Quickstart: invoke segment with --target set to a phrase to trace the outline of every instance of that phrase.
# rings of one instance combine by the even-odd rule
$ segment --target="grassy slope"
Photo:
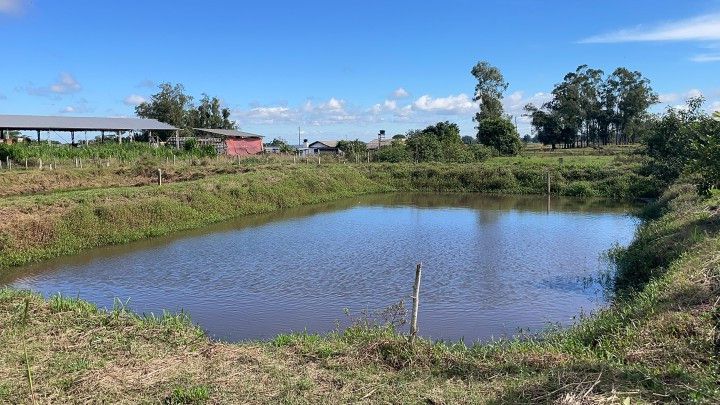
[[[676,188],[669,191],[659,205],[664,216],[644,226],[634,244],[618,254],[622,273],[632,279],[628,265],[641,265],[639,277],[649,271],[652,275],[642,289],[568,331],[551,333],[543,340],[489,344],[470,347],[420,341],[413,350],[402,338],[385,329],[352,328],[341,333],[328,335],[282,335],[269,342],[230,344],[209,341],[183,317],[169,316],[158,319],[139,318],[120,309],[105,313],[84,302],[58,296],[48,301],[30,293],[7,290],[0,292],[0,374],[0,402],[159,402],[214,402],[333,403],[363,401],[378,403],[524,403],[553,402],[566,403],[621,402],[629,398],[631,402],[717,403],[720,399],[718,388],[718,294],[720,290],[720,236],[718,232],[720,195],[705,201],[696,200],[689,188]],[[650,248],[655,259],[651,264],[642,258]]]
[[[92,247],[121,243],[197,227],[247,214],[267,212],[292,206],[322,202],[360,194],[394,191],[461,191],[536,194],[546,193],[546,174],[550,171],[552,192],[565,195],[602,196],[621,199],[651,196],[656,187],[653,181],[638,174],[636,162],[603,156],[569,157],[560,166],[555,158],[495,158],[481,164],[455,165],[429,164],[316,165],[285,162],[239,166],[226,162],[188,167],[179,172],[168,168],[168,178],[176,182],[161,186],[149,185],[154,169],[143,167],[110,170],[96,169],[62,172],[4,173],[0,179],[6,190],[15,190],[20,194],[32,190],[27,184],[51,184],[48,194],[17,195],[0,199],[0,269],[78,252]],[[109,185],[126,185],[135,182],[136,186],[109,187]]]

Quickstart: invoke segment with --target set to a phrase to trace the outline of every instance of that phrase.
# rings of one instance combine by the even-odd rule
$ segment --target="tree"
[[[157,120],[179,128],[188,128],[190,123],[187,111],[192,108],[192,97],[186,94],[182,84],[177,84],[173,86],[169,83],[164,83],[159,86],[160,91],[151,96],[150,100],[142,103],[134,108],[137,116],[144,118],[157,119]]]
[[[406,138],[407,137],[403,134],[397,134],[392,136],[392,140],[405,140]]]
[[[606,79],[602,70],[590,68],[586,65],[581,65],[576,70],[565,75],[562,82],[555,85],[552,92],[553,99],[539,107],[528,105],[525,110],[532,118],[533,126],[538,132],[538,139],[545,144],[560,144],[566,147],[577,147],[600,144],[637,142],[647,132],[648,108],[657,101],[657,96],[652,90],[647,79],[638,72],[632,72],[625,68],[618,68]]]
[[[337,148],[344,153],[345,157],[349,160],[357,160],[361,159],[366,156],[367,150],[367,144],[357,139],[356,140],[350,141],[342,140],[337,143]]]
[[[196,108],[189,110],[189,119],[190,123],[193,128],[233,129],[237,128],[236,123],[230,119],[231,111],[227,108],[221,107],[220,100],[216,97],[210,98],[207,94],[203,94],[200,104]]]
[[[614,127],[615,139],[615,144],[634,142],[638,140],[638,129],[643,119],[647,118],[647,109],[658,101],[658,95],[651,89],[649,80],[639,72],[620,67],[616,69],[606,81],[604,87],[605,106],[608,117],[608,122]]]
[[[391,145],[380,148],[374,153],[373,157],[375,161],[396,163],[410,161],[411,157],[407,147],[401,143],[395,141],[391,143]]]
[[[485,61],[480,61],[472,68],[471,73],[477,81],[473,98],[473,101],[480,101],[480,109],[475,117],[475,121],[479,122],[486,118],[497,118],[501,117],[503,113],[502,100],[503,93],[507,89],[508,85],[499,69]]]
[[[477,142],[476,138],[475,138],[471,136],[462,136],[462,138],[461,139],[464,144],[469,145],[476,144]]]
[[[452,123],[448,121],[443,122],[439,122],[434,125],[431,125],[425,128],[422,132],[436,137],[440,142],[461,143],[460,131],[459,127],[456,123]]]
[[[186,94],[183,84],[172,85],[168,83],[164,83],[159,86],[160,91],[150,97],[150,100],[142,103],[135,108],[136,115],[143,118],[151,118],[174,126],[189,131],[193,128],[236,129],[236,123],[230,119],[231,111],[227,108],[222,107],[220,101],[217,97],[210,97],[204,93],[197,108],[193,103],[193,97]]]
[[[411,157],[416,161],[423,162],[441,161],[442,155],[442,145],[438,138],[435,134],[427,132],[423,130],[417,130],[413,131],[409,131],[407,135],[406,145]]]
[[[720,165],[716,162],[720,161],[720,122],[712,118],[702,110],[702,106],[705,100],[701,97],[688,99],[686,108],[681,109],[669,108],[663,116],[655,120],[650,136],[644,139],[647,155],[652,159],[649,168],[655,176],[669,183],[673,181],[685,172],[695,183],[700,194],[708,194],[711,189],[720,185]]]
[[[492,147],[498,150],[501,155],[516,155],[520,150],[522,146],[516,130],[513,124],[507,119],[502,116],[497,118],[486,118],[479,122],[478,127],[478,140],[481,144]]]
[[[294,150],[284,139],[280,138],[275,138],[270,142],[270,146],[277,147],[280,153],[292,153]]]

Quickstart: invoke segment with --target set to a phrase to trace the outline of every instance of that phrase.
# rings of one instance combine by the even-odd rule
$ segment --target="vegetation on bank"
[[[6,144],[0,143],[0,160],[7,169],[6,159],[10,160],[16,167],[21,167],[27,160],[31,167],[37,167],[42,159],[46,168],[52,163],[59,163],[66,166],[75,162],[68,163],[68,161],[76,159],[84,159],[86,164],[91,163],[98,165],[105,164],[111,161],[115,162],[133,164],[140,160],[177,159],[200,158],[216,155],[214,148],[199,147],[196,143],[185,145],[179,150],[169,147],[151,145],[146,142],[126,142],[122,144],[111,142],[101,143],[97,142],[91,145],[74,147],[68,145],[24,142],[12,144]]]
[[[206,166],[193,166],[182,171],[168,170],[167,177],[177,182],[171,183],[108,188],[108,184],[124,178],[120,171],[104,169],[71,170],[66,181],[69,189],[98,184],[99,188],[63,191],[61,183],[53,183],[54,190],[46,194],[21,195],[0,199],[0,213],[4,219],[0,226],[0,268],[15,266],[59,256],[73,254],[89,248],[122,243],[198,227],[248,214],[261,213],[299,205],[317,203],[361,194],[396,191],[435,191],[546,194],[548,173],[552,194],[604,197],[627,200],[653,196],[657,189],[655,181],[636,172],[641,167],[636,162],[604,157],[585,157],[568,159],[561,164],[555,159],[514,157],[490,161],[485,165],[415,164],[328,164],[324,165],[284,162],[240,166],[231,162],[220,162]],[[130,180],[143,184],[154,183],[156,172],[153,166],[128,169]],[[33,175],[22,176],[0,176],[6,187],[23,193]],[[62,181],[61,171],[45,172],[53,179]]]
[[[640,261],[649,270],[649,278],[618,278],[618,289],[632,288],[636,293],[625,295],[608,308],[565,331],[550,331],[538,337],[473,345],[422,340],[411,346],[390,327],[359,322],[349,329],[322,336],[307,334],[281,335],[270,341],[233,344],[210,341],[183,315],[144,318],[126,312],[120,304],[106,313],[81,300],[57,296],[47,300],[31,292],[0,290],[0,366],[0,402],[142,402],[197,403],[268,402],[303,403],[364,401],[374,403],[658,403],[717,403],[720,399],[718,388],[718,294],[720,290],[720,194],[708,199],[699,198],[691,186],[677,186],[668,191],[646,214],[659,218],[644,225],[632,245],[615,253],[619,269]],[[650,248],[652,264],[643,259]]]

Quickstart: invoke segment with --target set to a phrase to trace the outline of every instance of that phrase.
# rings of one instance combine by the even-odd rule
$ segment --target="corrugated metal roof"
[[[230,137],[239,137],[250,138],[248,137],[257,138],[263,138],[263,136],[259,135],[236,130],[222,129],[193,128],[196,130],[209,133]]]
[[[367,149],[377,149],[378,147],[378,141],[379,140],[375,139],[370,141],[367,144]],[[385,139],[379,144],[383,147],[392,145],[393,140],[389,139]]]
[[[309,147],[313,147],[316,143],[319,143],[329,148],[336,148],[338,143],[338,141],[315,141],[310,144]]]
[[[176,130],[177,128],[154,119],[128,118],[86,117],[46,116],[16,115],[0,115],[0,128],[4,129],[25,130],[49,130],[72,131],[98,131],[105,130],[109,131],[118,130]]]

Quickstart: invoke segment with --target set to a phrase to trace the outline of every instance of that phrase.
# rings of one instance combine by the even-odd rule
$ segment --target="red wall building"
[[[263,145],[262,138],[258,137],[228,137],[225,139],[226,149],[226,154],[230,156],[244,156],[262,153],[263,149]]]
[[[199,144],[212,145],[217,149],[218,153],[223,153],[229,156],[248,156],[262,153],[264,150],[262,136],[237,130],[221,129],[193,128],[199,133],[209,134],[211,137],[202,137],[198,138]]]

